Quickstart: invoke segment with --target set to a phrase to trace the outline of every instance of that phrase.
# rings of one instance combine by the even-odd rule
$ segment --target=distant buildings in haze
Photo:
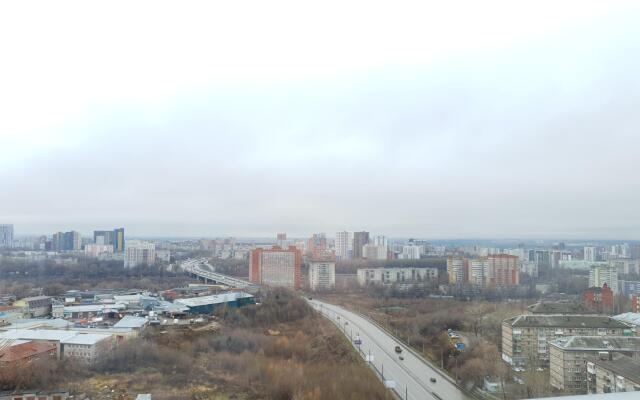
[[[14,239],[14,229],[13,224],[0,224],[0,248],[12,248]]]

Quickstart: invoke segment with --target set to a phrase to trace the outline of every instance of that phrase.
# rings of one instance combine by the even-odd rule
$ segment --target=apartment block
[[[335,261],[331,259],[312,259],[308,261],[309,267],[309,284],[312,291],[333,289],[335,286]]]
[[[451,257],[447,259],[447,265],[448,283],[456,285],[465,284],[469,282],[469,260],[459,257]]]
[[[627,324],[602,315],[520,315],[505,320],[502,324],[502,359],[509,364],[520,366],[533,364],[541,366],[547,366],[549,362],[549,341],[568,336],[621,336],[632,333]]]
[[[139,241],[129,241],[125,250],[124,265],[125,268],[131,268],[136,266],[145,264],[150,265],[155,264],[156,260],[155,245],[154,243]],[[115,245],[114,250],[115,252]]]
[[[594,357],[611,357],[615,355],[625,355],[637,360],[640,356],[640,337],[624,336],[610,336],[572,336],[555,340],[549,343],[550,351],[550,385],[564,392],[577,394],[586,393],[591,389],[587,387],[587,363]]]
[[[301,252],[295,246],[291,246],[284,248],[277,246],[268,249],[258,248],[250,251],[250,259],[249,278],[251,282],[264,285],[286,287],[299,290],[301,282]]]
[[[610,353],[606,354],[602,354],[587,361],[587,393],[611,393],[640,391],[640,361],[622,355],[614,356]]]
[[[436,281],[438,276],[438,268],[366,268],[366,269],[357,269],[357,279],[360,286],[366,286],[372,284],[379,284],[410,283],[415,283],[431,281]]]
[[[519,284],[519,257],[505,254],[495,254],[487,256],[487,272],[486,281],[488,286],[514,286]]]

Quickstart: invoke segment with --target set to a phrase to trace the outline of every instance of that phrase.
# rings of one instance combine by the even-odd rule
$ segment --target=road
[[[427,361],[423,359],[406,346],[364,317],[338,306],[316,300],[308,300],[314,308],[340,327],[347,337],[351,338],[352,344],[360,350],[364,357],[372,356],[371,364],[379,374],[383,376],[384,381],[392,381],[396,384],[394,390],[400,399],[411,400],[467,400],[471,398],[457,386],[453,380]],[[354,344],[355,338],[360,338],[362,343],[359,347]],[[399,356],[395,351],[395,346],[400,346],[402,351]],[[435,383],[431,382],[431,378],[436,379]],[[405,359],[400,361],[400,355]]]
[[[207,280],[223,284],[232,287],[248,290],[256,290],[259,286],[238,278],[225,275],[215,272],[213,267],[209,264],[205,258],[199,258],[195,259],[188,259],[179,264],[184,271],[195,275]],[[203,266],[207,266],[206,270]]]

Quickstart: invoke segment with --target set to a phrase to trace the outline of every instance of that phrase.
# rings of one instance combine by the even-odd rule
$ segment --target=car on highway
[[[399,346],[395,346],[395,351],[396,353],[400,353],[402,352],[402,348]]]
[[[401,361],[405,360],[404,359],[404,358],[401,354],[399,357],[400,362]]]
[[[430,382],[435,383],[436,383],[436,378],[432,377],[430,378]]]
[[[354,340],[354,344],[359,346],[360,345],[362,344],[362,340],[359,338],[358,338]]]

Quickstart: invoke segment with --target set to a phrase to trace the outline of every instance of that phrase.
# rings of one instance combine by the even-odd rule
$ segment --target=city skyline
[[[640,96],[636,73],[640,66],[638,47],[640,7],[632,2],[599,5],[570,2],[545,6],[489,2],[471,5],[462,16],[454,5],[409,3],[404,8],[331,4],[287,18],[298,6],[293,2],[257,6],[261,18],[248,17],[242,5],[194,5],[186,24],[174,8],[154,4],[154,19],[147,18],[148,6],[136,5],[124,16],[114,10],[94,10],[95,5],[77,4],[89,17],[80,21],[60,7],[43,4],[43,17],[33,18],[32,10],[22,4],[2,5],[9,8],[0,24],[0,36],[21,38],[5,49],[7,61],[0,72],[2,119],[0,123],[2,202],[0,221],[9,221],[26,234],[74,229],[88,233],[95,226],[125,225],[132,235],[203,235],[268,236],[281,229],[298,235],[310,230],[367,229],[389,235],[452,238],[554,237],[624,239],[640,238],[640,218],[635,215],[640,189],[636,182],[639,113],[634,112]],[[144,32],[139,31],[138,20],[148,21]],[[116,22],[118,34],[107,34]]]

